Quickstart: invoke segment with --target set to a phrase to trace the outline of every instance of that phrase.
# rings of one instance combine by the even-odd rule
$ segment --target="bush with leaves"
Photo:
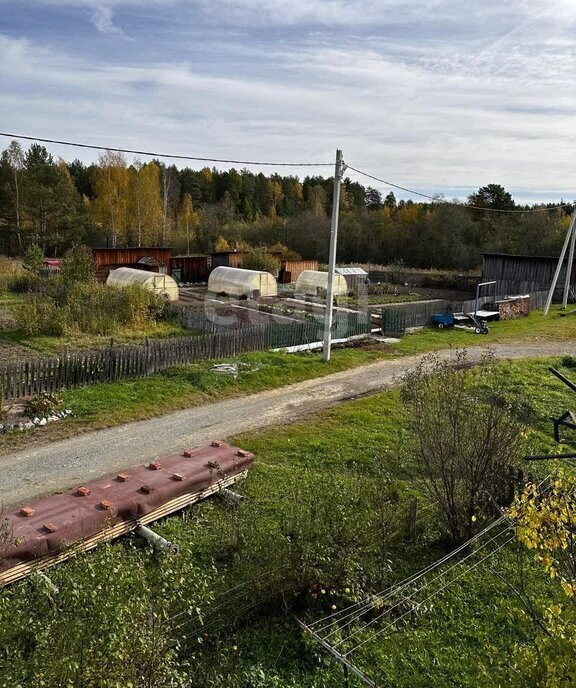
[[[94,553],[82,554],[50,570],[49,575],[53,585],[35,574],[27,581],[0,591],[0,686],[41,686],[47,688],[183,688],[190,685],[186,662],[178,659],[181,631],[174,633],[184,622],[198,621],[198,609],[211,598],[209,576],[191,563],[191,549],[182,548],[179,557],[153,551],[130,539],[123,544],[103,545]]]
[[[279,264],[277,260],[270,254],[266,248],[260,247],[252,248],[242,257],[242,267],[246,269],[269,272],[274,275],[278,272]]]
[[[516,412],[516,404],[509,398],[505,377],[494,374],[494,362],[488,357],[469,370],[465,352],[458,352],[454,362],[445,361],[435,354],[428,356],[413,370],[403,377],[402,399],[409,415],[409,423],[413,436],[411,453],[415,478],[421,481],[431,500],[436,503],[450,541],[459,542],[468,539],[483,519],[493,513],[496,505],[508,505],[512,497],[513,477],[525,450],[523,427]]]
[[[39,275],[43,267],[44,254],[41,248],[36,244],[31,244],[27,249],[24,258],[24,265],[33,275]]]
[[[56,393],[50,392],[44,392],[32,398],[27,403],[24,412],[25,415],[31,418],[48,416],[54,414],[62,405],[62,400]]]
[[[34,295],[27,302],[18,312],[17,319],[19,326],[27,336],[37,336],[41,335],[56,336],[60,336],[65,333],[66,321],[66,309],[59,305],[52,298]]]
[[[65,253],[62,264],[61,274],[64,284],[70,286],[75,283],[81,283],[90,282],[95,279],[95,266],[92,252],[90,248],[81,244],[77,244],[71,248]]]
[[[574,535],[576,531],[576,479],[561,472],[547,483],[540,486],[530,482],[518,497],[508,512],[509,518],[516,520],[518,540],[530,550],[554,583],[559,585],[564,594],[565,603],[551,603],[544,611],[542,620],[537,630],[535,645],[523,648],[519,653],[523,664],[530,673],[530,685],[541,685],[547,688],[566,688],[576,685],[576,546]]]

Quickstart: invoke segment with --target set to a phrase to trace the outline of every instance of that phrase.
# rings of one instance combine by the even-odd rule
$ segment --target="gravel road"
[[[241,432],[277,424],[286,424],[348,399],[384,390],[394,384],[397,377],[417,363],[422,355],[382,361],[365,366],[242,398],[236,398],[176,412],[157,418],[84,434],[65,440],[3,456],[0,462],[0,504],[15,505],[48,494],[55,493],[137,464],[204,444],[214,439],[225,439]],[[496,357],[504,359],[561,355],[575,352],[576,346],[571,342],[550,342],[543,341],[523,344],[497,344],[490,347]],[[487,349],[476,345],[467,349],[469,361],[478,360]],[[454,353],[445,351],[438,354],[443,358],[453,357]]]

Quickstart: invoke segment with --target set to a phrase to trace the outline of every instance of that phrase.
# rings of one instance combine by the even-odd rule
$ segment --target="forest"
[[[333,178],[254,173],[245,169],[181,168],[158,161],[129,161],[122,153],[104,151],[93,164],[54,158],[44,146],[34,143],[26,149],[14,140],[0,155],[0,253],[23,255],[30,244],[38,244],[47,256],[60,256],[76,242],[94,246],[172,246],[177,254],[282,245],[289,256],[326,262],[329,241]],[[478,267],[483,251],[540,255],[557,255],[570,219],[572,206],[517,206],[511,194],[498,184],[490,183],[469,196],[466,203],[441,198],[431,202],[398,201],[392,191],[385,196],[376,189],[346,178],[342,189],[338,255],[338,262],[383,264],[396,262],[415,267],[467,270]],[[512,210],[527,211],[542,208],[542,212],[502,212]]]

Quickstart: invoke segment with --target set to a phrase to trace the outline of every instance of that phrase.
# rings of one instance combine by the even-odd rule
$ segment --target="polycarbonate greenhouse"
[[[295,292],[297,293],[315,296],[326,293],[328,284],[328,272],[305,270],[298,276],[295,287]],[[348,287],[345,277],[336,273],[334,276],[334,296],[346,296],[348,292]]]
[[[138,284],[154,292],[163,296],[171,301],[176,301],[179,297],[179,289],[177,284],[173,278],[168,275],[126,267],[121,267],[111,271],[107,279],[106,284],[113,287],[122,288],[134,284]]]
[[[208,280],[208,291],[213,293],[226,295],[241,298],[252,298],[277,296],[277,282],[273,275],[267,272],[220,266],[214,269],[211,273]]]

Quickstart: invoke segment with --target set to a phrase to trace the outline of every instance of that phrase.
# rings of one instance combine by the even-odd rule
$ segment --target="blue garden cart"
[[[456,327],[462,329],[472,330],[477,334],[488,334],[489,330],[486,321],[496,319],[499,315],[498,311],[483,310],[479,308],[480,293],[482,288],[496,285],[495,281],[479,283],[476,288],[475,304],[473,313],[455,313],[451,312],[433,314],[431,318],[432,323],[441,329],[448,327]]]

